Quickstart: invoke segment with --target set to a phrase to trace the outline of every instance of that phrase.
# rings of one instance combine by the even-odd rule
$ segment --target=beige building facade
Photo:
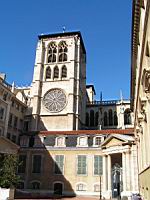
[[[99,102],[95,100],[95,90],[93,85],[86,85],[86,53],[82,37],[80,32],[68,32],[60,33],[39,36],[36,52],[36,56],[32,83],[30,87],[14,88],[15,96],[27,106],[24,118],[24,128],[20,138],[20,154],[19,159],[22,164],[18,169],[18,174],[22,177],[16,195],[22,197],[41,195],[41,197],[48,197],[52,195],[63,195],[72,196],[76,195],[89,196],[93,196],[109,198],[123,196],[130,197],[132,192],[138,192],[137,165],[137,157],[133,132],[133,114],[130,108],[130,101],[121,99],[120,100],[104,101],[101,98]],[[131,169],[131,165],[135,166]]]
[[[150,75],[150,0],[144,0],[142,1],[133,1],[133,9],[132,32],[132,57],[131,63],[132,61],[131,70],[131,89],[132,107],[134,111],[134,126],[136,139],[137,143],[138,159],[138,168],[139,180],[140,192],[145,199],[150,199],[150,153],[149,149],[150,139],[150,131],[149,127],[150,121],[150,83],[149,79]]]

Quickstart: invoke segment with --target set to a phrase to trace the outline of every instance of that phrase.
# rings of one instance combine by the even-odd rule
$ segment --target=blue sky
[[[6,73],[8,82],[15,81],[16,85],[29,85],[32,80],[33,71],[35,56],[35,52],[37,41],[37,36],[42,33],[47,33],[62,32],[62,27],[65,26],[67,31],[80,30],[83,37],[87,54],[87,84],[94,84],[97,93],[96,97],[98,101],[101,92],[102,90],[104,99],[118,99],[120,94],[121,89],[124,98],[130,98],[130,58],[131,36],[131,32],[132,0],[61,0],[6,0],[1,2],[0,11],[0,71]]]

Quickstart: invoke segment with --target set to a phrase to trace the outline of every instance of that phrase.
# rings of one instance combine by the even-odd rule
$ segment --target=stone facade
[[[86,85],[86,53],[82,37],[80,32],[70,32],[45,35],[40,35],[37,46],[33,78],[31,86],[27,87],[22,87],[9,86],[9,93],[11,97],[9,101],[9,109],[6,119],[7,124],[4,135],[20,145],[19,159],[22,164],[18,168],[18,174],[22,177],[16,194],[16,197],[29,196],[34,198],[39,197],[48,197],[52,195],[63,195],[72,196],[76,195],[91,196],[101,196],[107,198],[122,196],[130,196],[132,192],[138,192],[137,165],[136,149],[133,132],[133,114],[130,108],[130,101],[121,99],[120,100],[104,101],[101,98],[99,102],[95,100],[95,90],[93,85]],[[2,87],[5,87],[5,82],[2,80]],[[10,116],[15,116],[13,123]],[[21,122],[22,126],[15,122]],[[15,141],[13,135],[16,135]]]
[[[135,118],[134,126],[138,152],[138,161],[140,188],[140,192],[145,199],[150,199],[150,181],[149,177],[150,171],[150,154],[149,150],[150,132],[149,126],[150,122],[150,115],[149,111],[150,107],[150,90],[149,86],[150,82],[149,83],[150,71],[150,0],[146,0],[144,1],[133,1],[133,10],[132,33],[132,55],[131,78],[131,93],[132,105],[134,112],[134,120]]]

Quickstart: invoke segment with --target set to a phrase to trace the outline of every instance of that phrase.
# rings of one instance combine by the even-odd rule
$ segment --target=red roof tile
[[[88,134],[86,135],[101,134],[132,134],[133,136],[134,132],[134,129],[132,128],[128,129],[115,129],[99,130],[81,130],[65,131],[40,131],[39,134],[42,135],[84,135]]]

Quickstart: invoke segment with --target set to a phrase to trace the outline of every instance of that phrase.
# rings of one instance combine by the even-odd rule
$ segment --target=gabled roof
[[[120,134],[111,134],[113,135],[109,135],[104,141],[101,145],[101,146],[105,146],[107,144],[114,138],[115,138],[122,141],[123,143],[128,142],[126,143],[131,142],[135,141],[134,140],[134,137],[132,136]]]
[[[42,135],[87,135],[106,134],[106,135],[109,134],[118,134],[129,135],[133,135],[134,133],[133,134],[134,129],[130,128],[131,129],[115,129],[99,130],[80,130],[64,131],[40,131],[39,134]]]
[[[20,147],[16,144],[14,143],[10,140],[2,136],[0,136],[0,153],[12,154],[16,154],[18,151]]]

